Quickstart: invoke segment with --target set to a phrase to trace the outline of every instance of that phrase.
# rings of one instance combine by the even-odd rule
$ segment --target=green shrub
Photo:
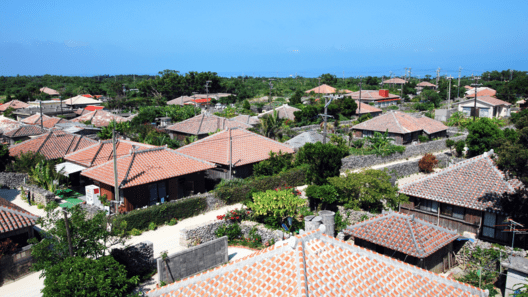
[[[45,205],[41,203],[38,203],[37,208],[40,209],[44,209],[45,207]]]
[[[336,233],[342,231],[342,230],[347,228],[348,224],[347,220],[343,217],[341,215],[339,211],[338,211],[334,217],[335,227],[335,229]]]
[[[325,205],[331,204],[337,201],[338,199],[338,193],[334,186],[326,184],[327,185],[320,185],[322,186],[315,185],[311,185],[307,187],[306,192],[306,196],[307,196],[312,199],[315,199],[321,202]]]
[[[138,236],[142,234],[142,231],[135,228],[133,228],[130,232],[130,234],[134,236]]]
[[[395,105],[392,105],[387,108],[389,110],[399,110],[399,107]]]
[[[148,227],[149,230],[155,230],[157,227],[156,223],[152,222],[151,222]]]
[[[59,205],[56,201],[50,201],[45,207],[44,209],[47,213],[49,210],[53,210],[60,206]]]
[[[421,143],[424,143],[429,141],[429,138],[427,136],[423,135],[419,135],[418,138]]]
[[[323,144],[320,142],[314,143],[316,144],[307,143],[300,149],[296,156],[296,162],[299,166],[304,164],[308,165],[308,170],[306,174],[306,182],[310,184],[314,183],[320,185],[326,183],[326,179],[329,177],[338,176],[340,173],[340,169],[342,165],[342,160],[348,153],[348,148],[344,146],[337,146],[330,143]]]
[[[221,226],[216,230],[215,235],[219,238],[225,236],[227,236],[229,241],[231,241],[239,238],[243,235],[241,229],[239,225],[235,223],[236,224],[224,225]]]
[[[455,141],[451,139],[446,139],[446,147],[450,149],[451,151],[452,149],[455,145]]]
[[[253,172],[254,176],[271,176],[285,171],[294,167],[293,162],[293,154],[286,153],[286,154],[279,151],[279,153],[275,153],[272,151],[269,152],[270,158],[257,163],[253,167]]]
[[[177,222],[178,221],[174,218],[173,218],[169,221],[168,225],[171,226],[175,225]]]
[[[306,166],[299,166],[273,176],[254,177],[242,180],[240,179],[224,180],[216,186],[214,191],[219,198],[223,200],[228,204],[233,204],[251,200],[253,193],[261,192],[287,185],[288,186],[300,186],[305,184],[307,168]]]
[[[457,154],[458,157],[462,157],[463,155],[464,149],[466,144],[464,140],[460,140],[455,143],[455,147]]]
[[[306,205],[306,200],[295,194],[289,189],[284,190],[268,190],[265,192],[255,193],[253,196],[253,202],[247,203],[247,206],[254,212],[255,216],[273,218],[276,222],[281,222],[290,217],[294,218],[298,217],[299,209]]]
[[[116,216],[116,223],[119,225],[121,221],[127,221],[127,230],[137,229],[144,230],[148,229],[151,222],[155,223],[157,225],[162,225],[174,218],[178,218],[182,219],[195,216],[199,214],[205,210],[207,206],[206,199],[205,197],[196,197],[181,200],[174,202],[167,202],[159,205],[155,205],[142,209],[137,209],[125,214],[120,214]]]
[[[358,122],[361,123],[371,119],[372,117],[370,113],[362,115],[358,118]]]

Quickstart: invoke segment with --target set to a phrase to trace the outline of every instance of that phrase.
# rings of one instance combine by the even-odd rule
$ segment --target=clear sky
[[[134,74],[154,74],[163,69],[186,71],[214,71],[224,76],[253,75],[285,77],[290,75],[317,76],[323,73],[334,73],[339,76],[376,75],[402,75],[405,67],[412,67],[412,75],[435,75],[436,68],[442,68],[441,73],[456,76],[460,65],[464,76],[491,70],[515,69],[528,71],[528,0],[490,0],[396,1],[307,1],[288,0],[278,1],[212,1],[208,0],[186,1],[127,1],[73,0],[65,1],[35,0],[16,1],[2,0],[0,4],[0,75],[38,75],[47,74],[70,75]]]

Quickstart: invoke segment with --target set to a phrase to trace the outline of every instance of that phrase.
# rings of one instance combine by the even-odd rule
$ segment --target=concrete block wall
[[[219,238],[168,256],[166,260],[160,258],[157,260],[158,278],[159,282],[163,281],[169,283],[179,280],[228,262],[228,241],[226,236]]]
[[[389,156],[383,157],[372,155],[357,156],[357,155],[345,157],[342,161],[341,171],[369,167],[375,165],[382,164],[417,156],[423,155],[429,153],[438,152],[447,149],[445,143],[446,139],[439,139],[441,140],[431,141],[423,144],[411,145],[407,145],[404,153],[395,153]],[[455,142],[459,140],[465,140],[468,136],[466,135],[455,137],[451,137]]]

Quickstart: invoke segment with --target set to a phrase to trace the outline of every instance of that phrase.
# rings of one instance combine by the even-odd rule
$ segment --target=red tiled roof
[[[306,91],[304,92],[308,94],[311,93],[312,91],[315,92],[317,94],[323,94],[334,93],[336,92],[336,88],[334,88],[326,84],[322,84],[322,85],[316,87],[312,89]]]
[[[40,126],[32,125],[24,125],[17,128],[9,131],[5,133],[4,132],[4,136],[12,138],[29,136],[33,136],[43,134],[47,132],[48,132],[48,130],[44,128],[43,130]]]
[[[94,106],[88,105],[90,106],[85,107],[85,110],[90,111],[101,110],[105,107],[101,106]]]
[[[64,158],[66,160],[87,167],[97,166],[113,159],[113,148],[111,140],[105,140],[75,152],[67,154]],[[156,146],[130,141],[118,139],[116,143],[116,152],[118,157],[120,157],[129,154],[134,145],[135,150],[142,150],[156,148]]]
[[[20,109],[29,107],[30,106],[26,103],[22,102],[18,100],[13,100],[0,105],[0,111],[3,112],[5,111],[10,107],[14,109]]]
[[[474,88],[468,85],[465,85],[464,88],[467,88],[465,89],[470,90]]]
[[[80,108],[76,110],[75,109],[74,113],[80,116],[83,115],[87,114],[91,112],[93,112],[82,108]]]
[[[199,98],[196,96],[195,98],[187,96],[180,96],[180,97],[173,99],[167,102],[167,105],[183,105],[188,102],[190,102],[196,98]]]
[[[93,126],[100,127],[105,127],[109,125],[111,121],[115,121],[119,123],[128,121],[129,119],[113,114],[107,111],[101,110],[96,110],[89,113],[83,115],[72,120],[72,122],[81,122],[90,121]]]
[[[456,231],[437,226],[413,216],[400,213],[390,212],[356,224],[348,227],[344,232],[354,237],[362,239],[375,244],[380,245],[405,254],[419,258],[426,258],[455,240],[459,237]]]
[[[462,296],[487,296],[487,292],[477,288],[365,249],[323,234],[320,229],[296,236],[233,262],[148,292],[147,296],[184,297],[199,296],[203,297],[246,296],[268,296],[272,297],[285,296],[295,297],[300,296],[419,296],[441,297]]]
[[[211,101],[211,98],[204,98],[200,99],[196,99],[192,100],[193,102],[198,103],[207,103]]]
[[[423,81],[418,84],[417,83],[417,87],[437,87],[436,85],[426,81]]]
[[[400,99],[401,98],[397,95],[388,93],[388,97],[384,97],[379,94],[379,90],[362,90],[361,93],[361,101],[376,101],[381,100],[396,99]],[[354,99],[359,100],[359,91],[349,93],[343,96],[351,97]]]
[[[257,116],[243,115],[239,115],[237,116],[232,118],[232,120],[233,120],[244,123],[250,125],[255,125],[261,122],[259,120]]]
[[[181,122],[176,123],[165,128],[166,130],[178,132],[195,135],[200,135],[215,132],[220,129],[221,130],[228,128],[251,128],[251,126],[245,123],[239,122],[235,120],[225,118],[214,115],[208,115],[202,114]]]
[[[80,96],[82,96],[88,98],[93,98],[93,96],[89,94],[84,94]]]
[[[417,118],[405,113],[397,111],[392,111],[374,118],[354,126],[352,128],[356,130],[364,130],[384,132],[388,130],[389,133],[405,134],[422,130],[428,134],[435,133],[447,129],[447,126],[438,121],[425,117]]]
[[[35,225],[38,218],[38,216],[32,214],[26,211],[22,208],[16,205],[1,197],[0,198],[0,234],[18,230],[27,227]]]
[[[405,84],[406,82],[406,81],[400,78],[393,78],[383,81],[384,84]]]
[[[98,142],[87,137],[65,133],[59,130],[57,131],[50,132],[12,146],[9,149],[10,156],[14,157],[26,152],[29,151],[37,152],[42,154],[49,160],[61,158],[65,158],[65,155],[98,143]]]
[[[53,89],[46,87],[42,87],[44,88],[40,88],[40,92],[43,92],[51,96],[60,95],[59,92]]]
[[[400,186],[400,192],[410,196],[431,200],[471,209],[482,210],[491,210],[500,211],[500,195],[506,192],[511,194],[522,184],[517,180],[506,181],[504,173],[498,169],[495,163],[491,158],[492,151],[481,155],[461,162],[451,166],[439,172],[430,174],[425,177],[404,185]]]
[[[42,123],[45,128],[53,128],[56,124],[61,123],[69,123],[70,121],[61,118],[55,117],[50,117],[44,114],[43,113],[42,119],[43,119]],[[40,113],[38,113],[33,115],[22,120],[21,122],[28,124],[41,126]]]
[[[187,155],[218,164],[229,165],[229,133],[231,133],[232,145],[232,163],[240,166],[258,162],[269,158],[270,151],[277,153],[281,151],[284,153],[294,153],[294,150],[289,146],[249,131],[242,129],[231,129],[230,131],[226,130],[219,132],[200,140],[180,148],[177,151]]]
[[[103,97],[103,95],[94,95],[93,97],[97,99],[99,99]]]
[[[2,134],[12,130],[18,128],[22,126],[22,123],[10,118],[8,118],[2,115],[1,117],[0,115],[0,134]]]
[[[258,116],[261,117],[265,115],[273,115],[275,109],[278,113],[278,117],[282,119],[285,118],[291,120],[295,120],[294,112],[299,111],[300,111],[300,109],[290,106],[286,104],[281,105],[281,106],[269,111],[263,113]]]
[[[145,150],[131,150],[128,154],[117,159],[118,182],[121,188],[126,188],[158,181],[189,174],[214,168],[214,164],[194,158],[164,147],[158,147]],[[112,160],[101,165],[84,170],[81,175],[109,185],[114,185],[114,164]]]
[[[39,113],[37,113],[21,120],[22,123],[29,124],[35,124],[40,123],[41,114]],[[46,115],[44,113],[42,117],[44,121],[52,118]]]
[[[508,102],[492,97],[488,96],[484,96],[480,97],[480,96],[481,95],[477,96],[477,101],[480,101],[488,103],[494,106],[502,106],[502,105],[506,106],[510,106],[512,105]],[[468,100],[474,102],[474,99],[470,100]],[[467,102],[466,100],[465,102]]]
[[[486,96],[495,96],[496,94],[496,90],[486,87],[480,87],[476,89],[477,91],[477,97]],[[471,98],[475,97],[475,89],[471,89],[471,90],[466,91],[466,96],[467,98]]]
[[[361,102],[361,114],[372,113],[377,113],[377,112],[381,113],[383,111],[380,109],[365,103]],[[356,114],[360,114],[359,105],[360,107],[359,101],[356,100],[356,105],[357,103],[358,107],[356,110]]]

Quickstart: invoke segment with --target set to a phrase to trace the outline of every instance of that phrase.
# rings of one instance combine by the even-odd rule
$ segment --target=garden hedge
[[[266,176],[241,180],[233,180],[221,183],[214,190],[218,198],[222,199],[228,204],[233,204],[243,202],[252,198],[252,193],[257,192],[263,192],[280,187],[289,186],[301,186],[306,184],[306,180],[307,166],[300,166],[278,174],[273,176]]]
[[[137,209],[125,214],[120,214],[116,216],[116,222],[118,226],[123,221],[127,221],[127,230],[131,230],[135,228],[139,230],[147,230],[151,222],[153,222],[157,225],[161,225],[169,222],[172,218],[176,218],[179,220],[195,216],[205,211],[207,207],[206,198],[204,197],[194,197],[181,200],[167,202],[159,205],[155,205],[142,209]]]

